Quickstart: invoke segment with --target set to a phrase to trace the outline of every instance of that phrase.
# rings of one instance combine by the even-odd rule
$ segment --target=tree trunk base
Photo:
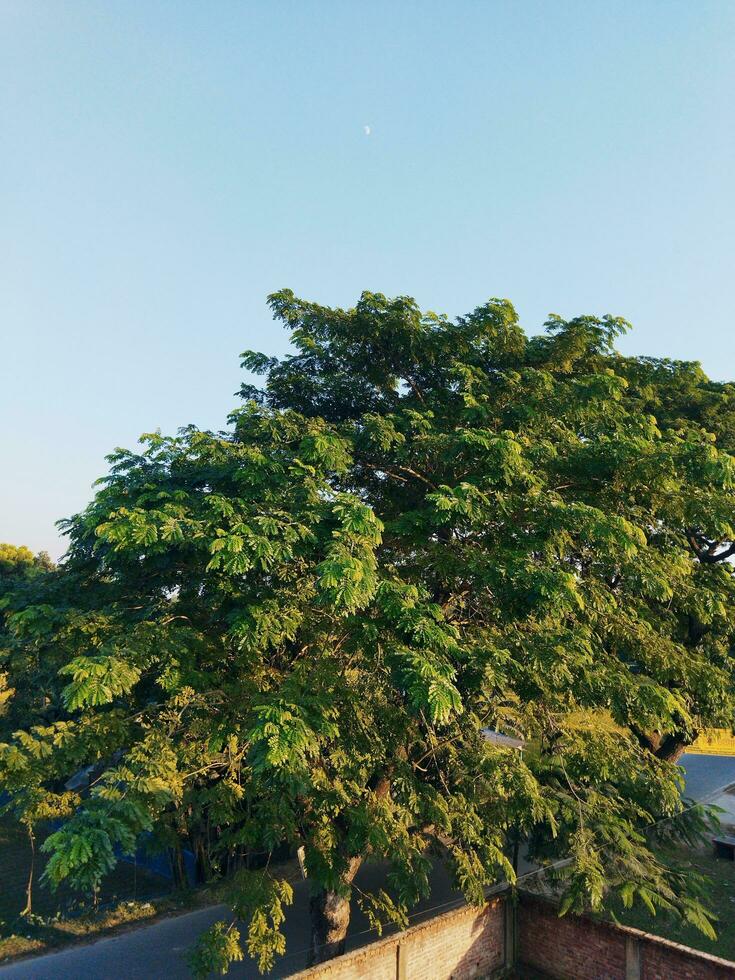
[[[311,947],[308,966],[324,962],[344,953],[346,937],[350,919],[350,900],[333,891],[325,891],[312,896],[310,900],[311,930]]]
[[[362,862],[362,858],[355,857],[349,860],[347,869],[342,878],[343,888],[338,891],[324,889],[313,893],[310,899],[311,933],[311,947],[308,960],[309,967],[324,962],[344,953],[346,936],[350,920],[351,904],[350,894],[352,882]]]

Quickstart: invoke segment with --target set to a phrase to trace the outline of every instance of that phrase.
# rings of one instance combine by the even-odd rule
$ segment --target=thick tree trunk
[[[673,763],[677,763],[689,746],[687,742],[680,740],[673,736],[669,736],[663,739],[655,753],[657,757],[666,761]]]
[[[311,931],[311,946],[308,963],[309,967],[324,962],[343,953],[345,949],[345,941],[350,919],[351,905],[350,892],[353,879],[362,862],[361,856],[350,859],[346,872],[342,877],[342,887],[339,892],[331,890],[321,890],[312,894],[310,901]]]
[[[309,959],[310,966],[320,963],[342,954],[345,949],[345,940],[350,918],[350,900],[334,891],[323,891],[311,896],[310,903],[311,929],[311,947]]]
[[[648,750],[658,758],[668,762],[676,763],[696,738],[696,733],[685,738],[675,733],[663,736],[658,732],[644,733],[634,729],[635,736]]]

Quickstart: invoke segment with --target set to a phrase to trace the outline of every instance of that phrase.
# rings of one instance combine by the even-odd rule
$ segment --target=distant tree
[[[16,603],[29,602],[42,576],[53,570],[54,565],[46,551],[35,555],[27,547],[0,543],[0,649],[5,655],[0,654],[0,737],[7,737],[17,726],[29,723],[35,717],[32,702],[37,700],[39,693],[35,687],[38,677],[37,664],[30,668],[27,659],[21,655],[18,659],[7,655],[12,645],[4,615],[7,599],[12,592]],[[37,824],[59,814],[58,808],[48,808],[45,804],[45,791],[39,787],[46,772],[42,768],[36,781],[29,770],[25,772],[23,782],[7,806],[17,815],[27,832],[31,853],[31,857],[26,892],[26,902],[21,914],[29,915],[32,911],[33,882],[35,870]],[[9,675],[13,678],[14,687],[9,686]],[[30,701],[23,695],[32,692]],[[12,787],[11,781],[4,788]],[[68,806],[63,812],[70,812]]]
[[[43,551],[35,555],[27,546],[16,546],[5,543],[0,543],[0,575],[4,578],[11,576],[27,577],[39,570],[51,570],[54,566],[47,552]]]
[[[682,813],[677,756],[703,727],[732,725],[735,531],[735,387],[710,382],[695,364],[622,357],[613,344],[627,323],[614,317],[550,318],[544,336],[526,337],[509,302],[495,299],[456,321],[420,311],[412,299],[365,293],[353,310],[322,308],[283,291],[269,298],[274,313],[290,330],[295,352],[280,361],[250,352],[242,359],[247,370],[266,376],[263,389],[248,385],[225,433],[185,429],[176,437],[146,436],[142,453],[119,452],[90,507],[64,524],[72,542],[62,570],[32,597],[10,595],[8,656],[54,665],[51,713],[0,746],[0,773],[11,788],[36,785],[61,806],[63,780],[80,765],[96,764],[101,773],[93,791],[49,840],[47,879],[93,889],[114,863],[114,847],[133,848],[139,831],[151,828],[173,851],[188,842],[205,874],[229,873],[233,911],[247,921],[247,950],[266,969],[285,946],[279,927],[292,890],[272,866],[262,874],[237,868],[247,850],[303,846],[311,891],[312,961],[327,959],[343,949],[356,873],[366,859],[386,862],[386,889],[357,897],[372,920],[405,923],[408,910],[427,891],[431,856],[443,859],[472,903],[500,876],[514,880],[507,844],[521,834],[538,859],[571,858],[559,873],[564,911],[601,907],[610,891],[680,915],[712,933],[692,877],[660,866],[645,833],[655,820]],[[224,923],[207,932],[193,959],[198,973],[241,956],[236,933]],[[529,745],[521,756],[484,739],[483,728],[522,736]]]
[[[14,601],[19,604],[32,601],[30,597],[32,589],[41,576],[53,569],[54,565],[46,552],[41,552],[36,555],[27,547],[0,543],[0,650],[7,654],[9,635],[4,611],[9,602],[10,593],[14,593]],[[8,674],[10,670],[17,681],[22,680],[24,672],[20,664],[10,664],[7,659],[0,654],[0,734],[3,730],[3,716],[6,715],[11,696],[17,692],[8,689]],[[23,706],[22,716],[18,720],[19,725],[29,720],[27,706]]]

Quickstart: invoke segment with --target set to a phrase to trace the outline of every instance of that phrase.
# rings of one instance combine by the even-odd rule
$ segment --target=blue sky
[[[363,289],[414,295],[426,308],[459,315],[494,295],[512,298],[528,331],[537,332],[548,313],[610,312],[628,317],[637,328],[622,344],[626,351],[699,359],[715,379],[735,379],[734,287],[735,169],[735,3],[724,2],[430,2],[287,2],[120,0],[0,0],[0,449],[0,540],[63,552],[54,521],[83,507],[108,451],[158,427],[169,433],[186,423],[219,428],[236,400],[241,349],[284,352],[286,336],[270,321],[264,297],[284,285],[315,301],[349,306]]]

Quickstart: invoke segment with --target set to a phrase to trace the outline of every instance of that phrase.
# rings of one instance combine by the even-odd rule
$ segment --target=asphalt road
[[[188,951],[199,934],[220,918],[229,918],[227,908],[221,906],[204,909],[131,930],[123,934],[41,957],[32,958],[0,969],[1,980],[159,980],[192,980],[185,961]],[[306,967],[306,951],[309,941],[308,894],[305,881],[295,885],[294,903],[288,911],[284,928],[288,953],[279,958],[273,971],[266,975],[271,978],[286,977]],[[461,895],[452,889],[443,868],[436,867],[433,875],[431,898],[420,905],[411,919],[412,924],[462,903]],[[377,938],[359,909],[354,909],[348,939],[348,949],[363,945]],[[228,976],[237,980],[261,978],[251,960],[233,965]],[[357,885],[368,888],[379,884],[382,872],[378,866],[363,868],[356,880]]]
[[[112,937],[45,956],[29,959],[0,969],[0,980],[139,980],[189,980],[186,955],[197,935],[218,919],[228,915],[224,907],[214,907],[171,918]],[[280,959],[270,977],[285,977],[305,967],[305,953],[308,943],[308,896],[305,882],[296,885],[294,905],[289,909],[285,925],[288,954]],[[730,782],[735,782],[735,758],[686,755],[680,761],[686,772],[686,795],[699,799],[706,797]],[[431,898],[420,906],[412,919],[412,923],[459,903],[462,899],[451,887],[443,869],[436,868],[433,876]],[[351,925],[347,947],[361,946],[375,938],[362,914],[356,909]],[[234,965],[229,975],[236,980],[254,980],[260,976],[253,965],[248,962]],[[357,877],[357,886],[370,887],[376,884],[382,873],[379,867],[367,867]]]
[[[699,800],[704,799],[716,791],[731,783],[735,782],[735,757],[686,754],[680,759],[680,764],[685,770],[686,786],[684,795]]]

